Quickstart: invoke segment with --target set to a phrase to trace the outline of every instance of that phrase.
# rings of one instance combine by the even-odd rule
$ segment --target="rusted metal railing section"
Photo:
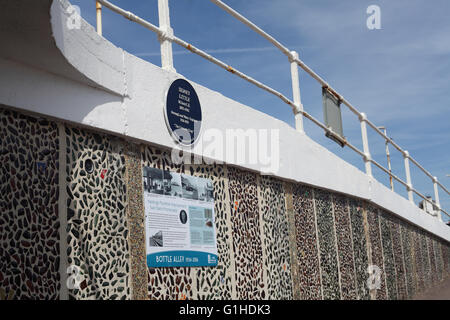
[[[108,1],[104,0],[96,0],[97,6],[97,31],[101,36],[101,10],[103,6],[144,27],[156,33],[161,44],[161,54],[162,68],[167,70],[174,71],[172,51],[172,42],[177,44],[239,77],[276,96],[292,108],[295,118],[295,125],[297,130],[303,133],[303,116],[321,128],[328,134],[340,141],[342,145],[347,146],[362,157],[367,175],[372,177],[372,165],[374,165],[390,176],[390,180],[394,179],[406,188],[409,200],[414,204],[414,193],[433,206],[436,214],[442,212],[450,218],[450,214],[441,207],[439,199],[439,187],[449,196],[449,190],[443,185],[429,172],[396,143],[383,132],[362,113],[334,89],[322,78],[303,62],[299,57],[298,53],[290,50],[266,32],[220,0],[209,0],[266,39],[282,52],[288,58],[291,68],[293,100],[274,89],[262,83],[189,43],[175,36],[173,30],[170,25],[169,0],[158,0],[159,19],[160,23],[159,27],[147,21],[128,11],[124,10]],[[334,133],[331,129],[304,110],[301,100],[298,67],[302,69],[331,93],[355,115],[360,122],[363,151],[357,148],[346,139]],[[404,181],[371,157],[367,133],[368,126],[386,141],[386,147],[389,143],[403,155],[406,181]],[[416,166],[432,180],[434,192],[434,201],[413,188],[410,170],[410,162]]]

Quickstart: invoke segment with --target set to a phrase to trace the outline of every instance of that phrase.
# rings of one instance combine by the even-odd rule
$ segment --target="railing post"
[[[433,177],[433,182],[435,198],[436,208],[437,206],[437,211],[436,213],[439,219],[442,221],[442,218],[440,210],[441,209],[440,205],[440,201],[439,197],[437,181],[437,177]]]
[[[411,178],[409,162],[409,153],[408,151],[404,151],[403,154],[404,158],[404,162],[406,177],[407,187],[408,197],[410,202],[414,203],[413,193],[412,188],[413,190],[413,184],[412,186]]]
[[[385,150],[387,158],[388,167],[389,173],[389,178],[390,182],[391,190],[394,191],[394,187],[392,175],[391,161],[390,158],[389,144],[388,140],[385,140]],[[379,127],[377,128],[384,131],[384,135],[387,136],[387,131],[386,127]]]
[[[291,70],[292,88],[293,92],[293,99],[296,109],[294,110],[295,118],[295,124],[296,130],[303,133],[304,132],[303,121],[303,106],[301,102],[300,86],[299,79],[299,75],[297,62],[295,60],[299,58],[299,54],[295,51],[291,51],[291,56],[290,60]]]
[[[361,113],[359,118],[361,126],[362,141],[363,143],[364,158],[366,173],[368,175],[372,178],[371,162],[371,158],[368,141],[367,130],[366,122],[367,118],[365,113]]]
[[[102,36],[102,5],[97,0],[96,5],[96,15],[97,31],[98,35]]]
[[[161,60],[162,68],[169,71],[176,72],[173,63],[172,41],[165,37],[160,35],[159,39],[161,46]],[[170,21],[169,0],[158,0],[159,27],[169,36],[173,36],[173,29],[171,28]]]

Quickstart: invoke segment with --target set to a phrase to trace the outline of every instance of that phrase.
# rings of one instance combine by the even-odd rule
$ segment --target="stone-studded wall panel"
[[[443,279],[443,264],[442,257],[441,252],[442,254],[441,246],[440,242],[433,236],[432,238],[433,242],[433,246],[436,260],[437,280],[437,282],[441,282]]]
[[[358,299],[363,300],[370,300],[370,295],[367,286],[367,282],[368,275],[367,271],[369,263],[368,262],[368,254],[367,247],[368,245],[366,240],[364,224],[364,212],[361,201],[351,198],[349,201],[350,214],[352,241],[353,239],[353,248],[355,267],[355,271],[357,294]]]
[[[380,285],[379,289],[374,289],[374,298],[378,300],[387,300],[385,273],[384,267],[383,252],[380,229],[380,219],[378,209],[371,205],[367,205],[366,211],[369,230],[370,245],[371,259],[373,265],[377,266],[380,270]]]
[[[341,299],[340,291],[339,274],[337,253],[336,246],[336,238],[332,203],[331,194],[326,191],[318,189],[314,189],[314,197],[318,234],[318,243],[319,245],[322,287],[323,293],[324,300]]]
[[[447,264],[446,262],[447,268],[447,274],[450,275],[450,244],[447,243],[445,247],[446,249],[446,258]]]
[[[406,277],[405,270],[405,266],[401,235],[400,230],[400,220],[396,218],[391,216],[391,229],[392,243],[396,276],[397,289],[398,299],[403,300],[407,298]]]
[[[71,289],[68,296],[72,299],[130,299],[128,234],[127,217],[126,209],[127,205],[127,195],[123,143],[108,136],[87,131],[72,127],[66,127],[66,155],[67,235],[67,247],[68,266],[75,266],[81,269],[82,282],[79,289]],[[88,163],[92,163],[92,173],[90,169]]]
[[[56,123],[24,115],[17,112],[0,108],[0,265],[0,296],[11,299],[58,299],[60,286],[59,263],[59,240],[58,193],[59,146],[58,129]]]
[[[449,248],[446,242],[444,241],[442,241],[442,254],[443,260],[444,276],[446,277],[450,276],[450,261],[449,252]]]
[[[417,227],[413,226],[412,231],[413,238],[412,236],[414,247],[414,261],[416,273],[416,288],[417,292],[422,292],[425,288],[425,267],[423,259],[423,253],[422,240],[421,236],[420,231]]]
[[[450,244],[447,243],[445,247],[446,249],[446,253],[447,269],[447,274],[450,275]]]
[[[267,297],[264,279],[263,258],[260,222],[258,201],[257,180],[256,174],[229,167],[228,169],[230,202],[232,209],[233,246],[235,257],[235,268],[237,299],[253,300],[256,299],[264,299]]]
[[[391,231],[391,217],[386,213],[380,210],[380,227],[382,243],[384,263],[387,287],[388,299],[393,300],[398,300],[397,287],[396,274],[394,258],[392,242]]]
[[[317,241],[316,224],[315,220],[314,203],[312,189],[303,185],[293,184],[293,197],[294,217],[296,237],[298,272],[300,288],[300,298],[306,300],[317,300],[322,299],[321,283]]]
[[[353,247],[352,234],[350,222],[350,218],[348,201],[346,197],[341,195],[333,195],[334,214],[336,230],[336,234],[340,271],[342,299],[347,300],[353,300],[357,298],[355,272],[354,251]]]
[[[424,289],[427,289],[431,287],[431,283],[432,279],[431,272],[430,259],[428,247],[427,238],[425,232],[419,228],[419,232],[420,236],[419,237],[421,245],[422,263],[423,267],[424,283]]]
[[[267,299],[284,300],[292,299],[293,295],[290,265],[289,242],[289,235],[287,213],[285,205],[285,195],[283,183],[271,177],[262,176],[260,180],[260,193],[259,197],[261,214],[263,226],[263,247],[265,251],[264,257],[265,257],[264,265],[267,273]]]
[[[432,239],[428,233],[425,235],[428,247],[428,251],[429,255],[431,270],[431,283],[430,285],[432,286],[437,283],[438,279],[437,278],[437,269],[435,253],[433,240]]]
[[[214,210],[218,256],[218,263],[217,267],[203,267],[195,268],[195,283],[194,287],[196,294],[193,298],[201,300],[228,299],[233,299],[233,285],[232,280],[234,269],[232,262],[234,257],[231,251],[232,245],[231,210],[228,197],[228,182],[225,167],[221,165],[214,164],[210,165],[187,165],[188,169],[188,174],[201,177],[211,179],[214,187],[214,196],[215,206]]]
[[[442,242],[442,251],[443,263],[443,267],[444,277],[446,277],[450,275],[450,261],[449,248],[446,243]]]
[[[403,250],[403,254],[405,269],[406,278],[407,298],[411,298],[415,295],[416,291],[416,284],[415,275],[416,273],[413,256],[414,246],[414,242],[412,238],[412,233],[411,228],[406,222],[402,221],[400,223],[401,243]]]

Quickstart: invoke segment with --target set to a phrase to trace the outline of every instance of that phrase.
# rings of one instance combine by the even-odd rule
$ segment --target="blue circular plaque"
[[[173,82],[168,90],[165,111],[165,118],[168,129],[175,141],[185,146],[190,146],[195,143],[200,133],[202,118],[202,113],[200,103],[197,95],[194,89],[190,83],[183,79],[178,79]]]

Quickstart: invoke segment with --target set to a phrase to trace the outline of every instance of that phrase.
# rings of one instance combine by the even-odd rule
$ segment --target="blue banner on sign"
[[[185,267],[208,266],[216,266],[218,262],[218,256],[207,252],[193,251],[165,251],[163,252],[155,253],[147,255],[147,263],[148,267]]]

